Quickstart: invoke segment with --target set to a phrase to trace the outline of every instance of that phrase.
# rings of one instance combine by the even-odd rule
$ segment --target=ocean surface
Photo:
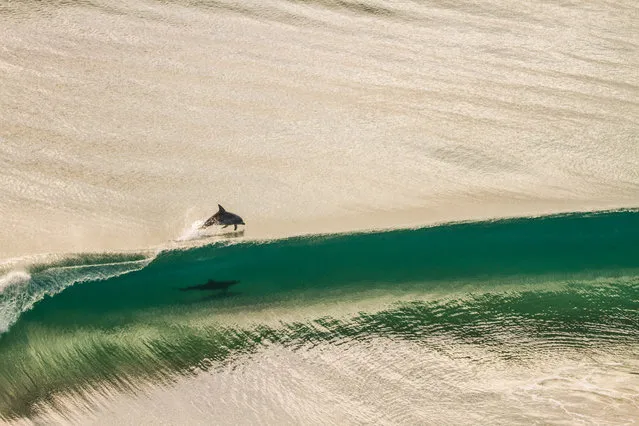
[[[506,424],[634,424],[639,414],[639,2],[627,0],[437,1],[321,0],[126,0],[0,0],[0,424]],[[219,203],[248,223],[239,232],[199,227]],[[179,291],[211,280],[239,282],[225,291]]]

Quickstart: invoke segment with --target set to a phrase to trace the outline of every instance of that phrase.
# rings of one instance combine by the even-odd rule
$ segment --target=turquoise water
[[[593,356],[612,356],[619,362],[636,360],[639,335],[639,210],[618,211],[450,224],[418,229],[316,236],[254,242],[222,242],[195,248],[161,252],[152,258],[134,254],[77,256],[67,261],[32,268],[29,282],[7,289],[0,300],[6,310],[10,297],[49,288],[52,292],[25,312],[0,339],[0,413],[5,420],[35,416],[46,407],[55,407],[60,395],[82,395],[107,385],[124,393],[134,391],[145,383],[167,383],[205,371],[241,364],[244,358],[276,345],[296,351],[319,346],[338,347],[348,342],[363,345],[378,338],[411,342],[444,353],[463,353],[466,347],[480,347],[496,360],[525,364],[544,356],[578,350]],[[180,292],[178,288],[203,283],[208,279],[240,281],[227,292]],[[138,269],[108,279],[127,268]],[[636,374],[631,365],[622,374]]]

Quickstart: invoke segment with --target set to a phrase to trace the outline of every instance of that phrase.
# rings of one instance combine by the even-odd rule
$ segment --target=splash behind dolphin
[[[223,229],[231,225],[234,225],[234,230],[237,230],[237,225],[245,225],[243,219],[239,216],[233,213],[228,212],[218,203],[219,211],[208,219],[202,226],[203,229],[212,225],[223,225]]]

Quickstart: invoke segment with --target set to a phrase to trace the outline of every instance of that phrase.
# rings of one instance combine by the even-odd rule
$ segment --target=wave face
[[[378,419],[394,423],[456,421],[454,405],[470,410],[476,421],[489,418],[500,424],[521,421],[628,421],[637,415],[639,319],[639,211],[621,211],[442,225],[430,228],[295,238],[257,242],[222,243],[160,253],[153,258],[111,257],[108,262],[91,259],[91,274],[84,274],[88,259],[29,269],[27,283],[9,285],[13,295],[50,285],[48,295],[24,313],[0,339],[0,413],[4,421],[42,421],[100,418],[101,397],[114,394],[135,396],[139,391],[160,393],[140,418],[157,412],[169,418],[178,414],[160,407],[166,398],[180,398],[170,390],[182,388],[193,404],[206,397],[209,405],[181,418],[205,422],[196,415],[225,416],[251,406],[244,420],[308,422],[364,422]],[[178,289],[208,280],[240,280],[227,292],[182,292]],[[143,403],[122,399],[106,412],[111,422]],[[73,278],[66,282],[50,280],[62,270]],[[335,401],[348,395],[348,403],[326,406],[324,401]],[[221,394],[206,395],[222,383],[227,383]],[[318,379],[316,387],[301,377]]]

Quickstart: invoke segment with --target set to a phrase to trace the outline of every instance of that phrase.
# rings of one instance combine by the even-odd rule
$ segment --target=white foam
[[[11,324],[14,322],[17,317],[17,311],[21,301],[20,297],[16,296],[17,293],[24,293],[20,289],[26,287],[31,278],[30,274],[24,271],[12,271],[7,274],[0,277],[0,298],[5,300],[0,305],[0,334],[6,332]],[[12,293],[5,296],[4,292],[8,292]]]
[[[23,270],[13,270],[0,277],[0,335],[8,330],[10,326],[16,322],[21,314],[29,309],[47,294],[52,295],[64,290],[70,286],[81,282],[108,279],[143,268],[153,260],[155,255],[148,258],[110,263],[95,263],[67,266],[57,266],[53,264],[48,268],[38,273],[34,273],[35,277]],[[39,280],[38,275],[44,275],[46,284],[32,282]]]
[[[27,283],[31,278],[30,274],[24,271],[12,271],[5,275],[0,277],[0,293],[4,292],[6,288],[17,285],[23,285]]]

